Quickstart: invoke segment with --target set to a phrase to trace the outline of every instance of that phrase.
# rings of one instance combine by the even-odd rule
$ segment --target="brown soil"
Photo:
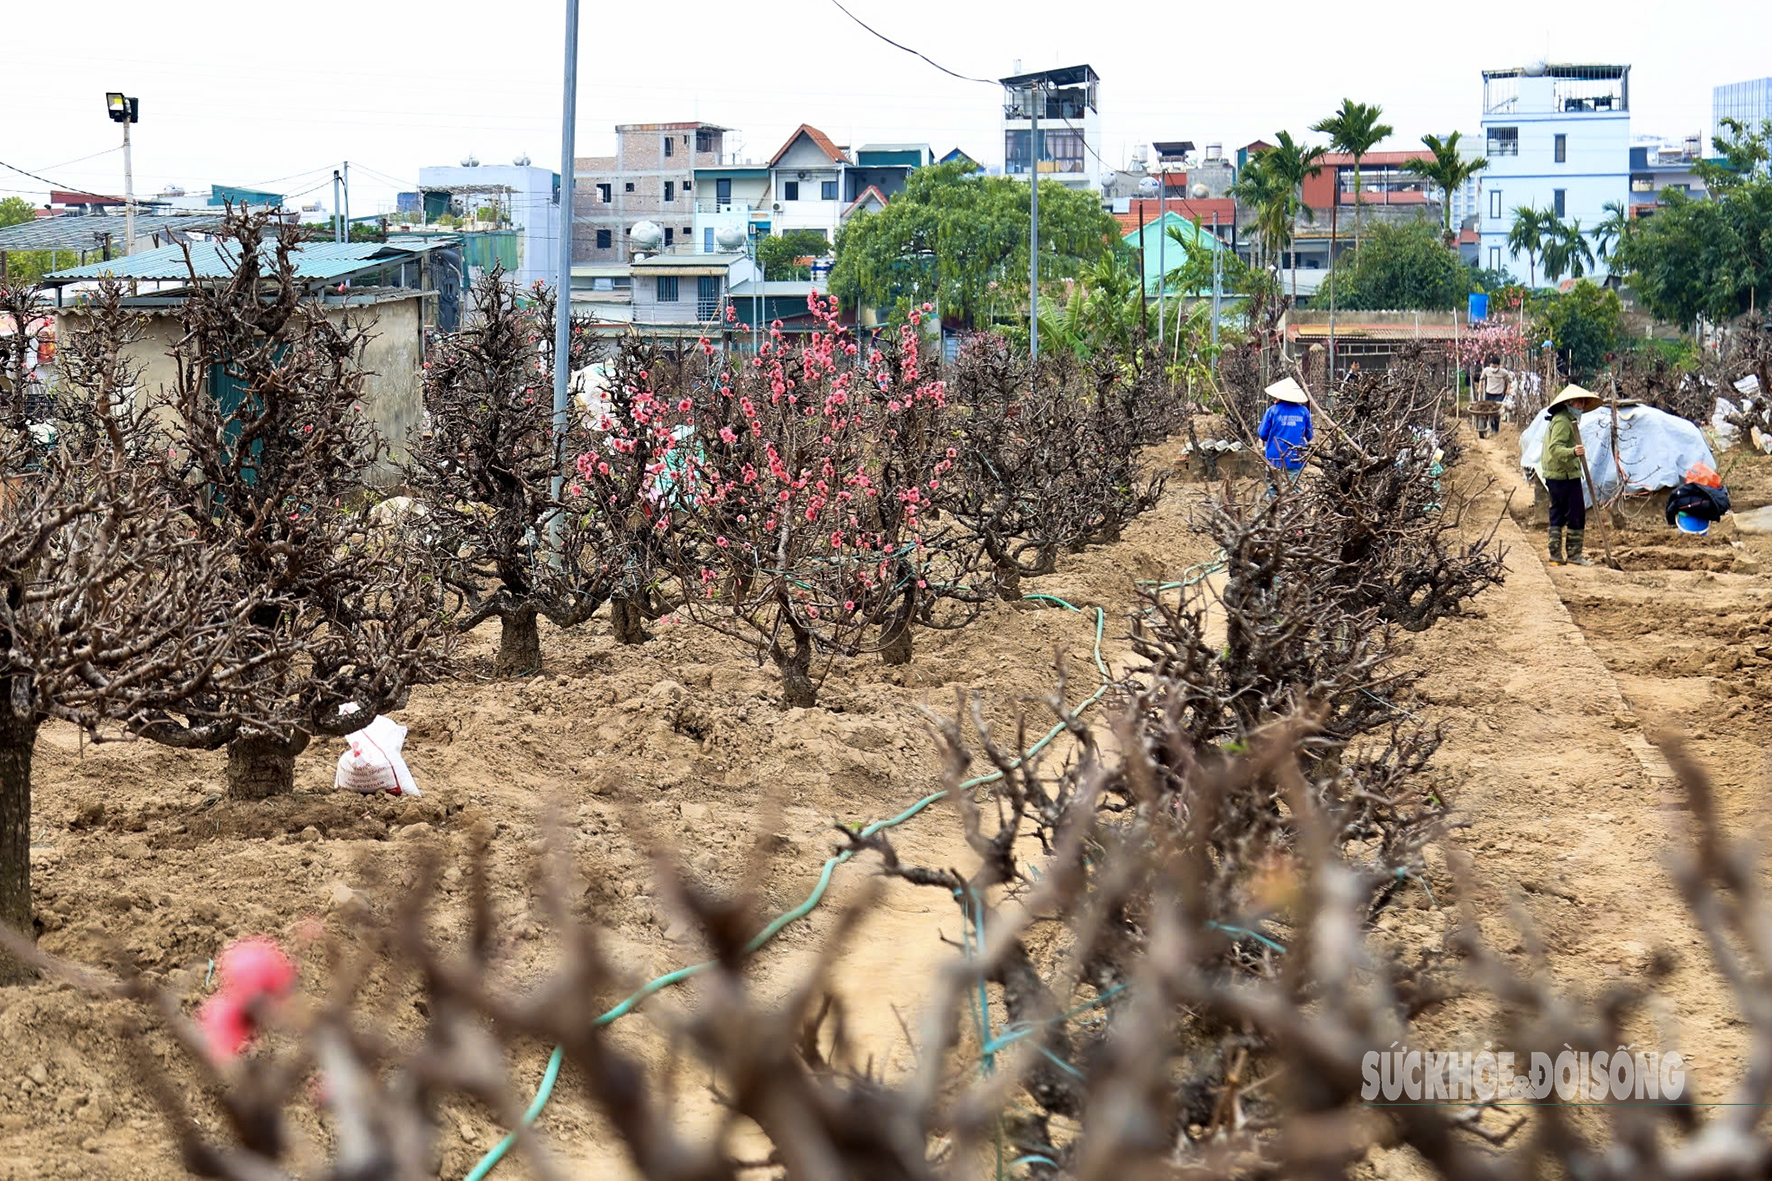
[[[868,657],[833,669],[819,710],[781,710],[775,676],[718,636],[668,620],[642,648],[617,647],[603,622],[571,634],[544,630],[545,673],[524,681],[490,679],[496,631],[477,632],[465,652],[474,675],[420,691],[401,716],[422,801],[350,798],[330,790],[336,747],[321,743],[299,760],[297,795],[267,804],[234,805],[221,794],[223,755],[192,755],[141,744],[82,746],[71,730],[47,728],[37,758],[36,888],[46,950],[101,965],[127,954],[196,1004],[209,958],[231,938],[262,932],[289,939],[312,917],[348,940],[361,907],[388,908],[417,845],[435,841],[448,858],[443,924],[458,912],[466,828],[483,817],[497,824],[493,864],[508,977],[520,986],[546,968],[553,937],[537,914],[530,872],[551,815],[562,819],[587,888],[583,911],[604,927],[637,983],[701,956],[694,939],[657,900],[641,838],[657,832],[702,880],[730,881],[757,840],[772,859],[764,881],[770,915],[804,898],[831,848],[830,821],[882,819],[936,788],[938,771],[921,706],[949,712],[958,692],[980,692],[997,720],[1049,689],[1054,652],[1063,652],[1074,700],[1093,689],[1089,620],[1063,611],[997,604],[965,631],[919,635],[913,663],[893,670]],[[1479,863],[1476,903],[1486,937],[1505,950],[1525,947],[1507,916],[1516,900],[1539,928],[1551,972],[1585,996],[1640,970],[1658,946],[1680,954],[1668,1007],[1674,1026],[1643,1036],[1689,1053],[1699,1095],[1713,1098],[1739,1073],[1742,1030],[1657,859],[1680,836],[1682,818],[1643,727],[1661,717],[1685,726],[1717,772],[1727,814],[1746,824],[1765,775],[1755,734],[1772,693],[1771,607],[1756,576],[1711,572],[1707,555],[1737,552],[1722,536],[1697,545],[1663,532],[1624,538],[1627,571],[1548,569],[1540,558],[1543,535],[1501,520],[1510,576],[1477,613],[1410,639],[1411,658],[1428,667],[1429,718],[1452,725],[1435,772],[1469,824],[1457,837]],[[111,1025],[125,1010],[42,983],[0,992],[0,1181],[57,1176],[168,1180],[184,1175]],[[856,1041],[890,1072],[911,1061],[897,1014],[914,1024],[919,985],[958,933],[957,913],[935,894],[893,883],[838,971]],[[1025,589],[1109,609],[1108,656],[1119,667],[1132,579],[1175,578],[1211,548],[1185,527],[1198,485],[1178,486],[1118,544],[1078,555]],[[583,1176],[623,1175],[606,1127],[568,1072],[542,1124]],[[1453,882],[1437,871],[1419,897],[1381,920],[1382,940],[1408,956],[1435,954],[1453,922]],[[838,908],[827,905],[784,933],[760,959],[755,987],[776,996],[797,979]],[[446,1110],[439,1176],[459,1178],[502,1133],[485,1111],[464,1102]],[[953,814],[938,805],[896,832],[907,859],[970,866]],[[1461,1000],[1432,1018],[1445,1043],[1468,1045],[1492,1035],[1493,1011]],[[411,980],[378,976],[367,994],[399,1028],[417,1029]],[[1504,441],[1476,447],[1463,475],[1494,471],[1491,505],[1519,479]],[[526,1092],[538,1082],[547,1047],[536,1045],[512,1060],[512,1079]],[[615,1027],[623,1041],[654,1057],[643,1016]],[[194,1082],[160,1033],[149,1041],[177,1081]],[[866,871],[839,870],[830,900],[849,898]],[[1414,1172],[1399,1154],[1374,1153],[1379,1176]],[[691,1084],[681,1099],[692,1113],[711,1105]],[[319,979],[318,951],[303,951],[305,979]],[[693,986],[651,1003],[693,1004]],[[514,1158],[495,1177],[528,1176]]]

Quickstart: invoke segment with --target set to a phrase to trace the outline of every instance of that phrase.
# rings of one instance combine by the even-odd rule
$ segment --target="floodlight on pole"
[[[123,145],[125,172],[125,235],[124,252],[126,256],[133,252],[134,238],[134,209],[132,179],[132,160],[130,134],[130,125],[139,122],[139,98],[127,96],[120,92],[106,92],[107,113],[110,119],[123,125]]]

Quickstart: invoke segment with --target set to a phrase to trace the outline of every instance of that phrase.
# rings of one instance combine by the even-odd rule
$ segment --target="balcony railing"
[[[699,214],[743,214],[748,215],[752,210],[752,205],[747,202],[722,202],[715,200],[699,200],[695,201],[695,212]]]

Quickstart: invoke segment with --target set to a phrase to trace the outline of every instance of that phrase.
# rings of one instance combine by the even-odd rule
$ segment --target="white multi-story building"
[[[1521,280],[1533,277],[1534,263],[1524,255],[1516,256],[1506,242],[1518,208],[1529,207],[1548,212],[1588,233],[1605,218],[1604,205],[1628,201],[1630,177],[1629,65],[1546,64],[1541,62],[1518,68],[1485,71],[1481,152],[1490,163],[1481,180],[1480,263],[1490,269],[1506,268]],[[1601,263],[1588,273],[1597,277],[1607,272]]]
[[[1733,118],[1749,130],[1760,131],[1765,120],[1772,119],[1772,76],[1713,87],[1712,136],[1724,134],[1721,124],[1724,118]]]
[[[1035,172],[1043,179],[1055,180],[1071,188],[1099,190],[1101,165],[1097,74],[1088,64],[1013,75],[1000,80],[1003,87],[1004,174],[1023,177]],[[1034,135],[1037,114],[1038,136]]]
[[[539,280],[552,283],[557,273],[560,226],[560,175],[549,169],[526,164],[498,165],[470,163],[459,166],[420,167],[419,188],[425,199],[458,200],[469,214],[480,205],[495,207],[518,231],[517,267],[510,277],[522,289]]]

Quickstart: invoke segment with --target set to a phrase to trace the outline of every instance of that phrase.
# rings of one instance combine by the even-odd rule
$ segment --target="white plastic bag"
[[[347,734],[348,749],[339,757],[334,787],[366,794],[386,793],[392,795],[418,797],[422,795],[414,783],[401,753],[407,728],[384,716],[377,715],[366,728]],[[356,712],[348,707],[340,712]]]

